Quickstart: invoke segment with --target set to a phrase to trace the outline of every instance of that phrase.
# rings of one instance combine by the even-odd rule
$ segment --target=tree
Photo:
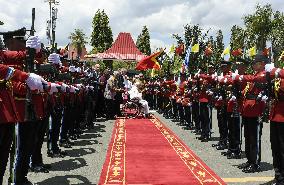
[[[221,56],[224,50],[223,35],[222,30],[218,30],[217,32],[216,39],[213,45],[213,57],[215,61],[216,65],[217,64],[220,62]]]
[[[3,25],[4,24],[1,20],[0,23],[0,25]]]
[[[273,29],[271,33],[271,38],[273,57],[274,61],[279,65],[283,66],[283,64],[279,64],[279,58],[281,54],[284,49],[284,16],[282,12],[276,11],[274,14],[274,20],[272,21],[273,25]]]
[[[245,40],[244,36],[244,32],[243,28],[239,27],[241,26],[234,25],[231,29],[230,46],[232,50],[235,50],[240,48],[243,49],[244,45],[244,40]]]
[[[76,48],[77,52],[77,56],[81,56],[83,48],[84,48],[86,43],[89,43],[85,40],[87,40],[87,38],[85,34],[84,32],[83,34],[83,30],[79,29],[75,29],[73,33],[70,33],[69,39],[71,40],[71,45]]]
[[[247,15],[243,18],[246,27],[248,35],[255,35],[257,40],[256,39],[256,43],[257,49],[263,51],[266,47],[266,43],[268,40],[270,35],[273,28],[273,21],[272,23],[273,13],[272,6],[269,4],[262,6],[258,5],[257,3],[256,10],[253,14]]]
[[[103,52],[111,47],[113,40],[113,36],[111,27],[109,25],[109,19],[106,13],[105,13],[103,9],[102,12],[99,8],[96,13],[93,19],[92,24],[93,30],[91,36],[91,46],[93,46],[93,51],[99,52]]]
[[[148,29],[146,26],[143,26],[142,32],[138,35],[136,43],[136,45],[141,52],[147,55],[150,55],[151,53],[150,41],[150,37]]]

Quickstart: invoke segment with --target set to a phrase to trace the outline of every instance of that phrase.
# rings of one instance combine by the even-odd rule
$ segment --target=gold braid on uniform
[[[246,96],[250,87],[250,82],[247,82],[246,86],[244,90],[244,98]]]
[[[275,79],[274,85],[274,89],[275,99],[278,99],[278,96],[280,88],[281,79],[277,78],[278,79]]]

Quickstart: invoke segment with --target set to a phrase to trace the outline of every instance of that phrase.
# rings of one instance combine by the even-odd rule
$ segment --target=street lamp
[[[47,29],[46,31],[47,37],[52,48],[54,49],[55,45],[55,36],[56,22],[58,10],[58,9],[54,6],[59,5],[59,1],[53,0],[46,0],[43,2],[48,2],[49,4],[50,14],[50,18],[47,22]],[[51,33],[52,35],[49,34]]]

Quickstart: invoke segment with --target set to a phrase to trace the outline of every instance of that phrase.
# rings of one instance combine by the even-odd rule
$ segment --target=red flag
[[[235,50],[234,50],[231,52],[234,57],[241,56],[242,54],[242,49],[240,48]]]
[[[185,53],[185,48],[184,44],[180,44],[175,50],[175,53],[180,56],[181,55]]]
[[[268,57],[270,54],[271,47],[270,49],[270,47],[268,48],[264,48],[263,53],[264,56]]]
[[[212,48],[209,46],[208,46],[205,51],[205,56],[211,56],[213,53]]]
[[[157,57],[159,57],[163,52],[164,51],[161,51],[157,52],[139,61],[136,67],[136,70],[141,70],[154,69],[158,69],[159,71],[160,67],[158,60],[157,62]]]

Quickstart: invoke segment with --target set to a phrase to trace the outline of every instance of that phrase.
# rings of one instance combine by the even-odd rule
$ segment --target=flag
[[[250,48],[248,52],[249,52],[249,56],[252,57],[256,55],[256,46],[253,46],[255,47]]]
[[[222,58],[227,55],[230,54],[230,46],[228,46],[228,47],[224,49],[223,53],[221,55]]]
[[[263,53],[264,56],[269,57],[271,48],[270,47],[268,48],[264,48]]]
[[[196,44],[192,46],[191,51],[191,52],[196,53],[200,52],[199,51],[199,44]]]
[[[174,44],[173,44],[170,49],[169,53],[174,53],[175,52],[175,48]]]
[[[161,68],[159,63],[157,59],[158,57],[162,55],[163,51],[163,50],[160,51],[155,53],[147,57],[146,57],[138,62],[136,66],[136,70],[140,70],[155,69],[159,70]]]
[[[242,49],[240,48],[235,50],[234,50],[231,52],[234,57],[241,56],[242,54]]]
[[[211,56],[213,53],[211,46],[208,46],[205,50],[205,56]]]
[[[186,68],[188,68],[190,57],[191,47],[188,47],[185,58],[183,64],[184,64]]]
[[[181,55],[183,55],[185,51],[185,47],[183,43],[181,44],[175,49],[175,53],[180,56]]]

